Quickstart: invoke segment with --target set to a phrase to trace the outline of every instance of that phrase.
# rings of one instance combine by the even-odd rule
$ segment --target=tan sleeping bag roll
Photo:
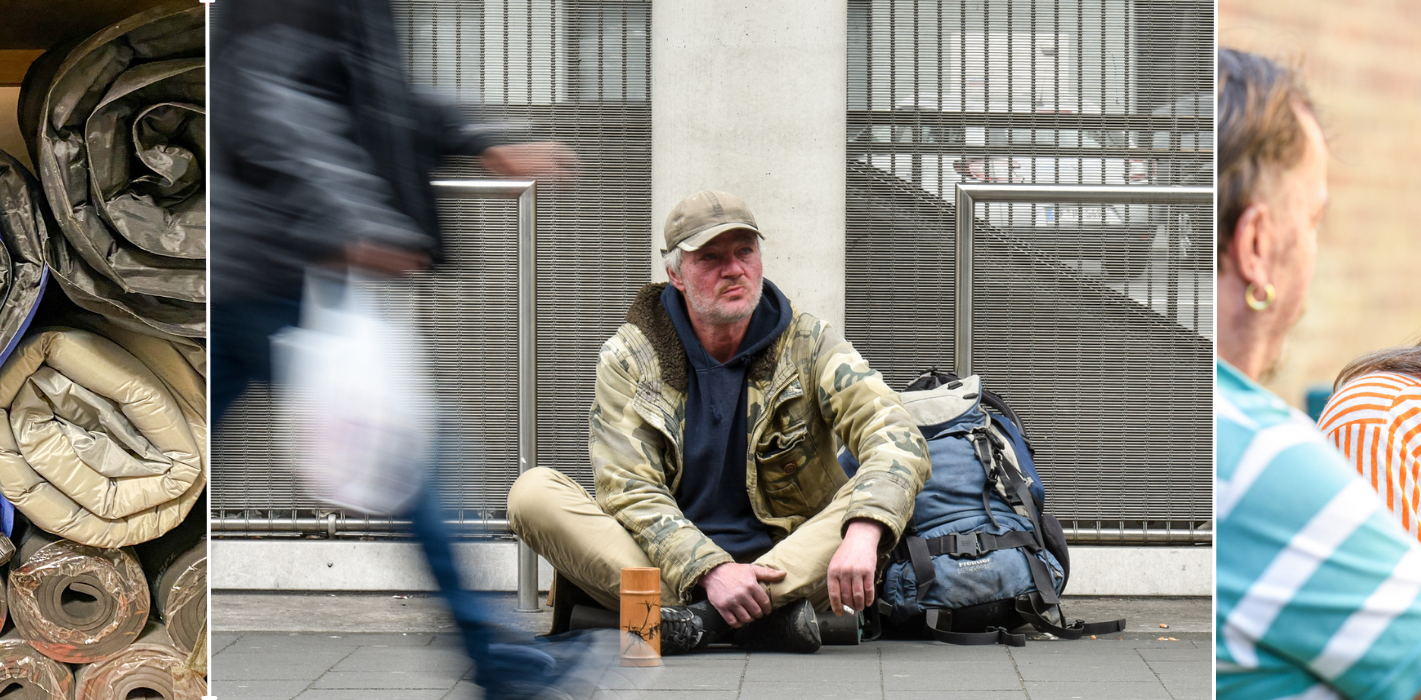
[[[76,674],[74,700],[127,700],[131,698],[146,698],[166,700],[199,700],[207,693],[207,685],[202,676],[185,665],[186,655],[174,648],[163,625],[155,622],[150,624],[138,640],[113,656],[79,668]]]
[[[152,540],[179,524],[198,498],[205,483],[206,439],[204,380],[189,357],[171,342],[93,321],[105,335],[75,328],[51,328],[35,333],[21,343],[0,370],[0,490],[35,526],[90,547],[116,548]]]
[[[32,530],[22,543],[11,565],[8,596],[10,609],[16,628],[37,650],[53,659],[70,663],[89,663],[117,653],[135,640],[146,625],[150,609],[150,597],[146,579],[136,556],[129,549],[100,549],[58,539],[46,533]]]
[[[74,676],[68,666],[50,659],[37,651],[13,629],[0,639],[0,696],[8,700],[69,700],[74,687]]]

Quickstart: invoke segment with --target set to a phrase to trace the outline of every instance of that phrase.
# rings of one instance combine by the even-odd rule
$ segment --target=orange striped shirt
[[[1361,376],[1350,382],[1330,398],[1319,420],[1319,429],[1355,466],[1359,473],[1378,493],[1402,526],[1414,538],[1421,539],[1421,529],[1418,525],[1418,512],[1421,508],[1421,488],[1418,484],[1418,468],[1421,464],[1421,379],[1402,374],[1381,372]]]

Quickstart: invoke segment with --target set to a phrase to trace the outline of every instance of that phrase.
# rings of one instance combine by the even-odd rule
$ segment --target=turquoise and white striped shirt
[[[1411,700],[1421,689],[1421,547],[1400,528],[1370,486],[1362,480],[1309,419],[1223,361],[1217,363],[1215,407],[1217,432],[1215,502],[1217,533],[1216,683],[1218,700],[1322,699],[1343,697],[1355,700]]]

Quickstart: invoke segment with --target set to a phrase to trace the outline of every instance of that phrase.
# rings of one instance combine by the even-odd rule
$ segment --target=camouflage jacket
[[[796,313],[793,323],[748,367],[748,445],[746,481],[752,509],[777,542],[829,504],[847,481],[853,494],[843,523],[862,517],[884,524],[893,534],[880,542],[883,552],[894,545],[912,514],[914,499],[931,472],[926,443],[894,393],[848,342],[824,322],[806,313]],[[705,572],[733,558],[697,529],[681,512],[675,497],[679,490],[689,361],[660,299],[664,283],[643,287],[618,332],[602,346],[597,368],[595,398],[590,413],[590,449],[598,504],[627,529],[683,600]],[[836,435],[863,463],[850,483],[836,458]]]

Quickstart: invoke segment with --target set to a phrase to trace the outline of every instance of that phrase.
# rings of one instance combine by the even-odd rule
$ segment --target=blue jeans
[[[445,523],[434,476],[436,470],[431,469],[412,514],[412,534],[420,545],[443,598],[449,606],[464,641],[466,652],[476,665],[474,681],[479,685],[493,691],[508,683],[549,681],[551,657],[532,649],[498,644],[498,630],[487,606],[477,593],[462,589],[452,549],[453,535]],[[300,303],[293,298],[212,305],[211,356],[213,424],[218,425],[226,412],[252,381],[269,381],[272,375],[269,336],[300,321]]]

